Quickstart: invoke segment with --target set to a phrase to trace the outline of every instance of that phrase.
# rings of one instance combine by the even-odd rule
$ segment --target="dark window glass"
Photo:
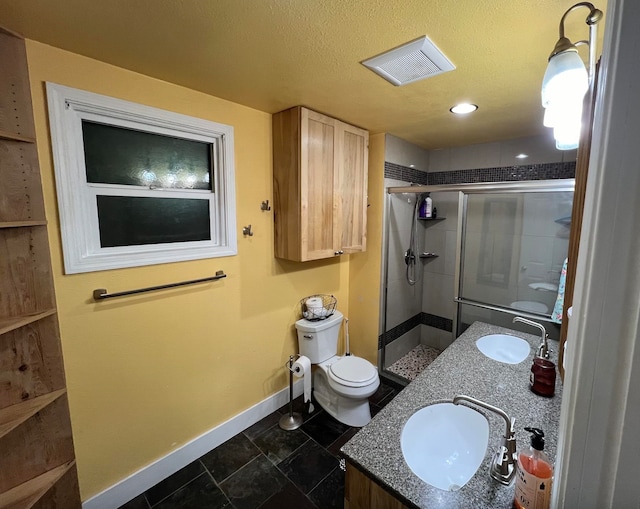
[[[83,120],[82,125],[87,181],[93,183],[132,185],[162,188],[211,190],[211,144],[96,123]]]
[[[110,196],[101,195],[97,196],[98,215],[101,247],[109,247],[166,243],[211,240],[209,206],[209,200],[196,199]]]

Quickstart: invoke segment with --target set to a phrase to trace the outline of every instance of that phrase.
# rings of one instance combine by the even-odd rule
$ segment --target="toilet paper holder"
[[[293,366],[296,360],[301,357],[300,354],[295,354],[290,356],[288,361],[284,365],[289,371],[289,413],[282,416],[279,420],[279,425],[281,429],[288,431],[297,429],[302,425],[303,419],[301,414],[293,411],[293,375],[298,373],[298,371],[294,370]]]
[[[297,359],[298,359],[302,356],[299,354],[294,354],[289,357],[289,358],[285,363],[284,367],[285,367],[294,374],[297,374],[299,371],[293,367],[293,365]]]

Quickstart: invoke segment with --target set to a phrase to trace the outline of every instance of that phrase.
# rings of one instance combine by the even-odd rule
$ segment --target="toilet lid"
[[[357,384],[368,382],[376,376],[376,371],[373,365],[365,359],[351,355],[343,357],[339,360],[330,366],[330,371],[333,376],[342,381],[350,383],[359,383]]]

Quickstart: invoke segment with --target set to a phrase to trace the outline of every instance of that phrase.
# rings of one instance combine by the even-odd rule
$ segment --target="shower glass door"
[[[550,320],[557,297],[562,268],[567,257],[573,197],[573,191],[533,191],[465,193],[461,228],[462,234],[458,303],[475,305],[476,310],[464,305],[461,320],[463,327],[476,319],[483,319],[485,313],[502,309],[536,316],[546,320]]]

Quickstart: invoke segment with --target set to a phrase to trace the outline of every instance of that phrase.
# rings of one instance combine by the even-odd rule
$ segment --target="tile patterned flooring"
[[[343,508],[344,496],[344,472],[340,464],[340,449],[359,429],[338,422],[313,402],[316,410],[310,415],[303,414],[302,396],[294,400],[294,411],[302,413],[304,417],[303,425],[295,431],[283,431],[278,425],[279,418],[288,411],[288,404],[271,414],[146,491],[119,509],[279,509],[295,507],[299,509],[324,509]],[[370,398],[371,411],[374,415],[398,394],[399,390],[381,381],[380,389]]]
[[[390,372],[401,376],[409,381],[413,381],[428,365],[432,363],[441,352],[440,350],[420,344],[410,351],[397,361],[387,368]]]

